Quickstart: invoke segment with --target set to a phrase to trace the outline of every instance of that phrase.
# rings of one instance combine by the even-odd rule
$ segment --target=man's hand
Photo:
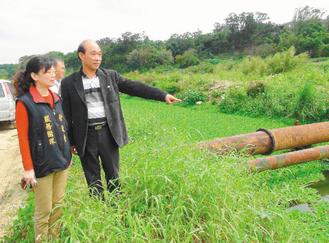
[[[75,155],[79,154],[78,153],[75,146],[71,146],[71,153]]]
[[[169,104],[180,102],[181,102],[181,100],[169,94],[167,94],[165,98],[165,102]]]

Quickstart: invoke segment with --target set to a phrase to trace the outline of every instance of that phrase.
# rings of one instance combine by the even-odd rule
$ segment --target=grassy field
[[[321,202],[316,190],[306,187],[311,182],[323,179],[321,170],[329,168],[329,164],[322,162],[314,162],[278,170],[254,174],[248,171],[246,165],[247,158],[234,154],[224,157],[198,150],[195,145],[200,141],[222,136],[226,136],[254,131],[259,128],[271,128],[291,125],[291,120],[277,120],[265,118],[253,118],[219,113],[217,107],[204,104],[199,106],[185,107],[178,105],[172,106],[162,103],[123,97],[122,103],[130,137],[130,144],[121,150],[121,171],[122,195],[107,195],[107,203],[90,199],[80,164],[76,157],[71,169],[65,202],[65,209],[62,221],[63,225],[62,242],[204,242],[327,242],[329,235],[329,203]],[[4,241],[13,242],[22,241],[33,242],[32,217],[32,193],[25,208],[21,209],[10,234]],[[288,212],[286,208],[296,203],[309,203],[313,209],[313,213]]]
[[[290,50],[264,59],[257,57],[246,57],[242,59],[219,59],[219,64],[214,64],[209,61],[184,69],[171,68],[165,69],[160,67],[146,72],[133,72],[126,74],[129,78],[143,81],[178,95],[187,103],[192,104],[199,100],[206,101],[216,105],[221,112],[232,114],[241,114],[255,117],[264,116],[275,118],[281,118],[298,119],[304,122],[312,122],[328,120],[329,112],[329,58],[310,59],[305,56],[294,56],[294,52]]]

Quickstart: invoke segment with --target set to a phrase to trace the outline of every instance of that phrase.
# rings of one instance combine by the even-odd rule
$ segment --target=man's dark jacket
[[[111,132],[118,146],[121,147],[128,143],[128,136],[121,108],[119,96],[119,92],[125,93],[129,95],[142,97],[143,98],[164,101],[167,94],[159,89],[148,86],[140,82],[129,80],[119,75],[116,71],[99,68],[96,73],[99,78],[101,91],[102,96],[104,100],[105,115]],[[68,123],[69,133],[69,139],[72,146],[76,146],[79,156],[83,156],[85,149],[87,137],[88,123],[88,114],[82,78],[83,73],[81,72],[76,72],[62,80],[61,85],[61,91],[63,103],[63,108],[64,114]]]

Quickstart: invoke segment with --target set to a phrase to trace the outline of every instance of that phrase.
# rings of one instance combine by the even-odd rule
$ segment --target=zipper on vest
[[[57,142],[59,150],[64,151],[65,144],[63,136],[64,136],[64,134],[60,129],[61,122],[59,120],[56,116],[56,107],[54,103],[54,108],[52,108],[48,105],[53,114],[54,127],[55,126],[56,126],[56,130],[54,132]]]

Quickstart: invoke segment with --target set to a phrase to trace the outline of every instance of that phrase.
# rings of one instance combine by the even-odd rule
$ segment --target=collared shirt
[[[101,92],[100,83],[99,77],[97,75],[91,78],[88,78],[81,70],[82,77],[82,81],[87,105],[89,125],[93,125],[100,124],[106,122],[105,109],[103,97]]]
[[[53,86],[49,88],[49,89],[60,96],[60,88],[61,80],[56,80]]]

